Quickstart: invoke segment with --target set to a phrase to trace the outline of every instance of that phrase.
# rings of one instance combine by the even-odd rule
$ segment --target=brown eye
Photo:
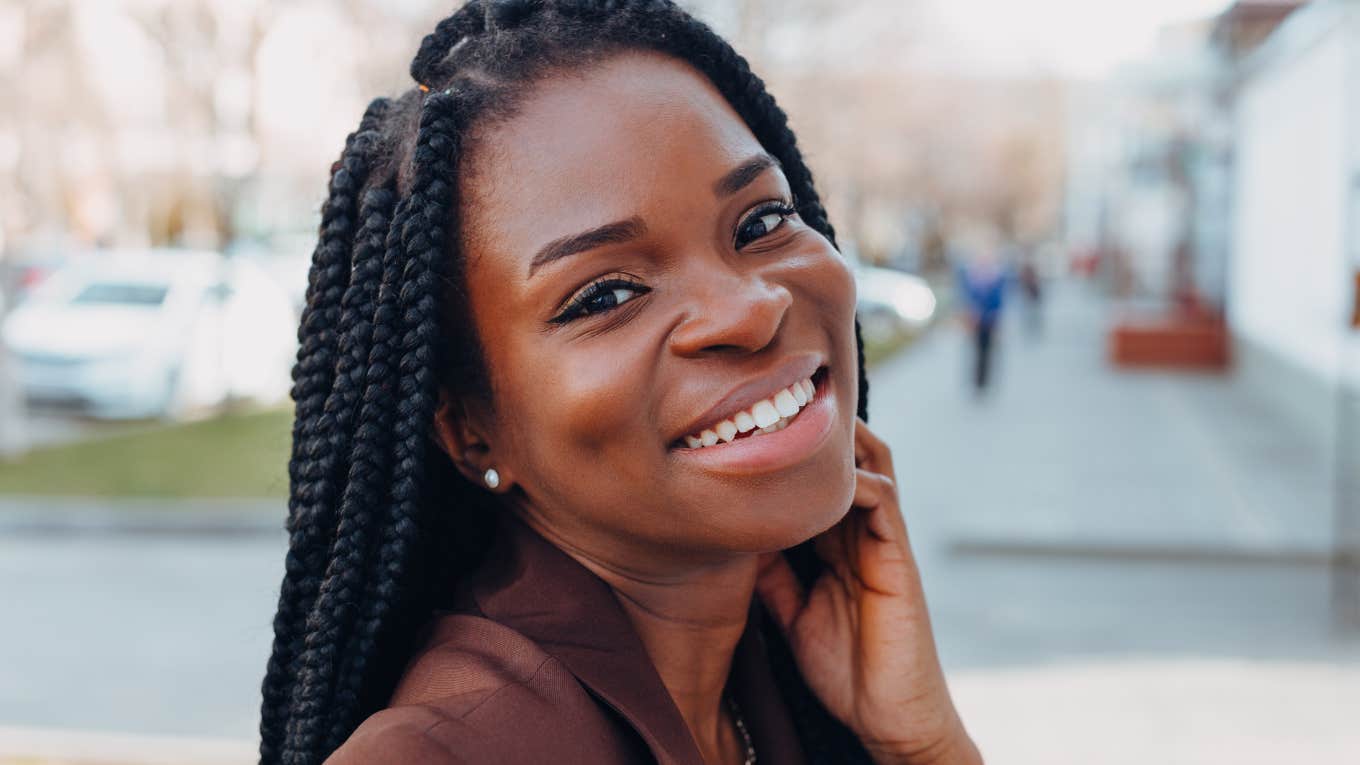
[[[734,242],[737,250],[771,233],[785,223],[789,217],[796,214],[796,210],[790,205],[783,203],[765,205],[755,210],[742,221],[738,228]]]
[[[616,307],[641,294],[634,289],[618,287],[595,293],[584,303],[583,308],[589,313],[596,313]]]
[[[559,315],[550,320],[554,323],[562,324],[582,317],[606,312],[649,292],[650,288],[632,281],[621,279],[607,279],[593,283],[580,292]]]

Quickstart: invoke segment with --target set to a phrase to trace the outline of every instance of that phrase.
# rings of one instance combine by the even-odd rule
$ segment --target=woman
[[[854,286],[783,114],[730,46],[669,2],[473,2],[436,26],[413,61],[411,92],[372,104],[334,169],[300,334],[288,555],[262,709],[262,762],[593,762],[978,762],[944,685],[885,450],[860,419],[867,395],[853,314]]]

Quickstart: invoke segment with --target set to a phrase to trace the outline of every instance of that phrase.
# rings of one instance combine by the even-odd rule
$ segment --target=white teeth
[[[748,410],[739,412],[696,435],[685,436],[683,441],[691,449],[713,446],[720,442],[729,443],[735,440],[738,434],[754,431],[758,434],[774,433],[788,426],[791,420],[809,403],[815,398],[816,388],[809,378],[805,378],[776,393],[773,397],[757,402]]]
[[[715,426],[716,433],[721,440],[725,442],[731,442],[736,436],[738,431],[736,425],[730,420],[724,420]]]
[[[782,418],[774,424],[768,427],[760,429],[757,433],[766,434],[777,432],[788,426],[789,422],[788,418]]]
[[[741,411],[735,417],[735,424],[739,433],[745,433],[757,428],[754,418],[747,411]]]
[[[769,399],[756,403],[752,408],[752,416],[757,426],[761,428],[766,428],[773,424],[779,419],[780,415],[775,406]]]

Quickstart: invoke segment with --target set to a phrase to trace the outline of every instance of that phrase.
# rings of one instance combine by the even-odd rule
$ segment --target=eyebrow
[[[625,243],[642,237],[646,232],[646,225],[640,217],[634,216],[627,219],[607,224],[579,233],[559,238],[543,246],[530,261],[528,274],[530,278],[544,265],[603,245]],[[732,196],[751,183],[768,169],[782,167],[778,159],[767,153],[762,152],[746,160],[714,182],[713,191],[719,197]]]
[[[779,161],[770,154],[762,152],[748,159],[738,166],[724,175],[714,184],[713,189],[716,196],[723,197],[732,196],[751,183],[767,169],[781,167]]]
[[[625,243],[641,237],[646,233],[646,226],[640,217],[635,216],[628,219],[607,224],[579,233],[553,240],[540,249],[531,260],[529,268],[530,277],[542,266],[557,260],[607,244]]]

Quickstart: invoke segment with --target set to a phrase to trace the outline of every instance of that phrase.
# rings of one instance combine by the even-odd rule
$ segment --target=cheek
[[[845,260],[824,237],[817,235],[815,239],[817,247],[809,249],[799,261],[803,264],[790,280],[809,303],[816,321],[830,337],[833,364],[842,370],[849,369],[849,379],[854,380],[858,364],[854,326],[857,292],[853,274]]]
[[[855,283],[850,269],[842,256],[830,247],[828,242],[828,247],[824,257],[818,259],[813,269],[812,281],[818,301],[831,315],[851,325],[851,332],[853,336],[853,322],[857,297]]]
[[[642,404],[650,376],[642,354],[630,353],[617,344],[598,349],[590,342],[568,350],[533,346],[518,356],[518,390],[501,400],[514,401],[514,407],[504,409],[502,417],[515,434],[516,451],[523,458],[530,473],[538,475],[545,488],[575,485],[588,470],[607,462],[616,479],[629,472],[629,466],[644,462],[646,436],[652,433]]]

